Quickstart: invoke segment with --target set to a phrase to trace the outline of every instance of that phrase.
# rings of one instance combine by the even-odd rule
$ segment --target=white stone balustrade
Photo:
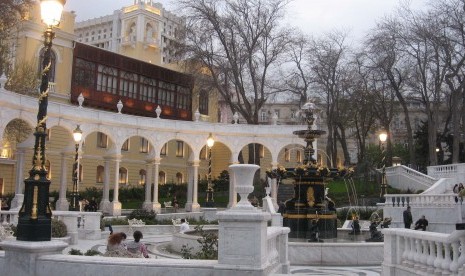
[[[429,166],[427,169],[428,175],[432,177],[437,179],[445,177],[450,178],[454,178],[457,183],[462,182],[465,178],[465,163],[461,163],[459,164],[454,164],[435,166]]]
[[[460,253],[460,248],[465,248],[465,231],[455,231],[450,234],[446,234],[430,232],[419,232],[414,230],[389,228],[383,230],[385,244],[384,249],[384,260],[382,264],[382,275],[464,275],[465,271],[465,254]]]
[[[3,224],[11,224],[16,226],[18,222],[18,210],[1,210],[0,213],[0,223]]]
[[[404,190],[409,189],[416,191],[417,190],[425,190],[432,186],[438,179],[432,176],[424,174],[405,166],[401,165],[401,166],[386,167],[386,178],[389,185],[395,188]]]
[[[385,197],[386,198],[385,205],[393,207],[401,207],[405,208],[406,206],[417,207],[454,207],[458,205],[455,201],[455,194],[386,194]]]
[[[276,264],[280,264],[282,268],[281,272],[289,272],[289,268],[290,264],[288,257],[288,234],[290,231],[290,229],[281,227],[267,227],[267,254],[266,259],[267,259],[266,263],[269,265]]]

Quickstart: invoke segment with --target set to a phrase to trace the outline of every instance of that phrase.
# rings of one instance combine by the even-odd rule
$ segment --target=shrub
[[[76,249],[72,248],[69,252],[68,254],[71,255],[83,255],[83,253],[78,249]]]
[[[52,219],[51,223],[52,227],[52,237],[57,238],[61,238],[66,236],[67,234],[67,228],[65,224],[63,222],[56,219]]]
[[[187,259],[203,259],[214,260],[218,259],[218,238],[216,232],[204,231],[203,229],[203,225],[199,225],[194,228],[201,236],[197,241],[201,246],[201,250],[194,255],[191,252],[193,248],[190,248],[185,245],[182,246],[181,253],[182,258]]]
[[[139,209],[132,211],[130,215],[129,214],[128,219],[138,219],[143,221],[147,224],[145,225],[152,225],[156,224],[155,220],[156,214],[154,211],[148,211],[144,209]]]
[[[90,249],[88,250],[83,254],[86,256],[92,256],[101,255],[101,253],[99,251]]]
[[[112,218],[114,219],[102,220],[103,224],[103,228],[104,227],[107,225],[128,225],[128,223],[127,219],[121,218]]]

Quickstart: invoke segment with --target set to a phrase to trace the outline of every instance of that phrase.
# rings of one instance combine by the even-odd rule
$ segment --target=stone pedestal
[[[59,217],[62,222],[66,225],[67,229],[67,234],[70,238],[70,244],[74,245],[77,244],[78,240],[78,232],[77,219],[79,215],[79,212],[71,211],[56,211],[55,210],[54,215]]]
[[[240,271],[248,275],[266,275],[265,271],[267,267],[266,259],[267,241],[267,223],[271,218],[270,214],[255,210],[246,211],[242,210],[237,210],[233,209],[217,213],[219,224],[218,259],[218,264],[215,268],[215,275],[236,275],[241,274]]]
[[[122,205],[121,202],[111,202],[110,205],[110,212],[111,216],[120,216],[121,214]]]
[[[4,267],[3,265],[1,275],[35,275],[36,269],[36,263],[38,258],[43,255],[62,254],[62,251],[69,245],[62,241],[56,241],[30,242],[11,240],[0,242],[0,245],[5,251]]]
[[[61,198],[57,200],[56,205],[56,210],[63,211],[68,211],[69,209],[69,204],[70,204],[66,198],[62,199]]]
[[[111,213],[110,212],[110,206],[111,202],[108,200],[102,200],[100,203],[99,209],[100,209],[102,213],[107,214]]]
[[[190,212],[198,212],[202,209],[201,208],[200,204],[196,203],[192,203]]]

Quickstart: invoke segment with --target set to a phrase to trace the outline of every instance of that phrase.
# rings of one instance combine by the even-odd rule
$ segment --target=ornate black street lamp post
[[[381,186],[380,197],[383,198],[386,193],[387,184],[386,179],[386,174],[385,170],[386,164],[386,143],[388,134],[385,132],[383,132],[379,134],[379,137],[382,155],[382,169]]]
[[[213,207],[213,201],[214,203],[213,195],[213,191],[211,175],[212,171],[212,148],[215,142],[211,133],[210,134],[207,140],[208,154],[208,171],[207,188],[206,195],[207,193],[206,202],[207,207]]]
[[[73,166],[73,181],[72,200],[70,210],[73,211],[80,211],[79,200],[78,179],[79,181],[79,166],[78,162],[79,152],[78,154],[79,146],[80,142],[82,138],[82,129],[81,131],[79,124],[76,129],[73,132],[73,136],[75,143],[75,158]]]
[[[32,164],[33,166],[29,173],[29,177],[25,181],[24,201],[19,213],[17,229],[17,240],[26,241],[51,241],[51,210],[49,204],[49,191],[50,181],[47,176],[45,149],[45,144],[47,133],[46,123],[47,117],[48,96],[49,82],[49,73],[51,66],[51,53],[52,41],[55,35],[52,28],[59,25],[65,0],[40,0],[42,21],[48,26],[44,34],[44,45],[45,51],[42,66],[42,70],[37,119],[37,123],[34,134],[35,138],[34,150]]]

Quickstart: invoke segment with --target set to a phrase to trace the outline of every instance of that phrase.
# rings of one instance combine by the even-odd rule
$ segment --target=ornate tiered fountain
[[[279,168],[273,172],[269,172],[269,176],[273,177],[291,178],[294,180],[292,184],[283,184],[286,185],[294,185],[294,197],[286,201],[286,208],[283,216],[284,220],[284,226],[290,227],[291,231],[289,235],[290,238],[302,238],[314,242],[323,239],[331,239],[337,237],[337,218],[334,203],[327,197],[325,185],[329,180],[335,177],[349,176],[349,170],[345,169],[332,169],[322,166],[318,166],[314,156],[315,152],[313,144],[317,138],[326,133],[325,131],[314,129],[314,123],[315,119],[314,114],[316,107],[313,103],[309,102],[302,107],[301,114],[307,125],[307,129],[296,131],[293,133],[304,139],[306,146],[304,150],[304,158],[303,165],[292,169],[286,168]]]

